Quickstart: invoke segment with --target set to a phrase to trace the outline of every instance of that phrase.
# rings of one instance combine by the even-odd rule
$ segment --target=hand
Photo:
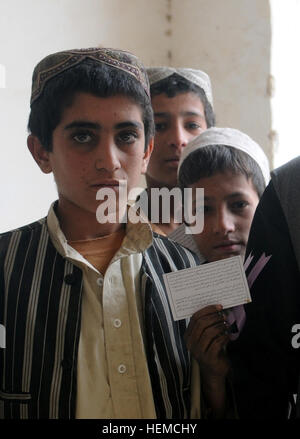
[[[191,319],[185,334],[185,339],[187,347],[200,365],[201,370],[207,380],[213,381],[217,381],[226,377],[229,371],[230,367],[229,361],[226,352],[226,346],[229,340],[229,333],[225,315],[223,314],[221,305],[211,305],[202,309],[194,314]]]

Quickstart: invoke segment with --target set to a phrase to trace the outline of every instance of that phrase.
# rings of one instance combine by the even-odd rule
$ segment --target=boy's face
[[[200,98],[194,92],[181,93],[171,98],[164,94],[157,95],[152,98],[152,105],[155,119],[156,131],[153,152],[149,164],[146,176],[148,184],[154,187],[161,187],[165,186],[171,188],[177,186],[177,170],[181,154],[184,147],[186,147],[187,143],[207,128],[203,104]]]
[[[201,178],[190,187],[195,188],[204,188],[204,228],[202,233],[193,235],[200,251],[209,263],[210,262],[238,255],[244,256],[251,224],[259,199],[257,192],[254,188],[251,180],[247,180],[243,174],[234,174],[229,171],[222,173],[218,173],[210,177]]]
[[[96,192],[102,188],[110,188],[114,190],[118,200],[118,182],[126,179],[128,192],[132,188],[138,186],[141,173],[145,172],[151,151],[151,145],[145,153],[145,140],[144,127],[141,108],[127,97],[120,95],[104,98],[85,93],[77,93],[74,97],[72,104],[64,110],[60,123],[53,132],[52,151],[40,150],[43,160],[39,164],[44,173],[53,172],[59,195],[59,206],[77,211],[95,214],[100,202],[96,200]]]

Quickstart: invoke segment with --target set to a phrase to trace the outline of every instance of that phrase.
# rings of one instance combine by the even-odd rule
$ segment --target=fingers
[[[210,347],[213,342],[220,337],[224,336],[229,337],[228,332],[228,327],[222,316],[217,315],[210,318],[204,318],[199,320],[193,325],[193,329],[186,333],[186,339],[187,348],[191,350],[194,345],[200,351],[205,353]]]
[[[229,340],[229,326],[226,320],[226,316],[222,309],[222,305],[210,305],[200,310],[193,315],[191,319],[185,334],[185,339],[187,347],[199,363],[202,371],[206,376],[223,377],[228,373],[229,367],[229,362],[226,353],[225,348]]]
[[[207,353],[213,357],[217,357],[221,354],[225,354],[225,350],[226,346],[230,340],[229,336],[228,331],[227,331],[222,334],[218,334],[215,338],[212,339],[210,344],[209,345],[206,350],[206,354]]]
[[[212,319],[212,320],[216,318],[216,314],[220,313],[218,317],[221,317],[222,310],[222,306],[220,305],[210,305],[198,311],[191,317],[189,325],[187,329],[187,333],[188,333],[192,332],[194,327],[198,324],[199,319],[203,320],[201,321],[207,320],[205,321]]]
[[[224,313],[221,311],[222,307],[217,305],[210,305],[194,314],[191,319],[185,335],[185,339],[187,347],[196,358],[200,358],[207,354],[211,351],[213,354],[217,355],[218,350],[220,350],[222,346],[227,344],[229,340],[229,330]]]
[[[198,340],[198,343],[202,343],[202,350],[203,352],[207,352],[211,349],[212,345],[216,347],[228,341],[229,339],[229,333],[228,328],[226,322],[223,321],[222,323],[216,324],[205,329],[202,333],[202,334]]]
[[[204,331],[205,331],[212,326],[221,325],[226,323],[226,318],[222,311],[221,305],[211,305],[202,309],[194,314],[191,319],[186,332],[186,339],[192,336],[199,339]]]

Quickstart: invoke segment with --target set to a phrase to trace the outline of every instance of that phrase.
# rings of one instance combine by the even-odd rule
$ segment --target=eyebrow
[[[228,199],[234,198],[242,196],[243,197],[247,196],[249,194],[245,191],[241,191],[243,192],[236,192],[231,194],[226,197]]]
[[[97,130],[101,130],[102,126],[98,123],[96,122],[92,122],[81,120],[76,120],[68,124],[64,127],[65,130],[69,130],[75,128],[85,128]],[[114,126],[115,129],[134,128],[138,129],[143,130],[144,128],[143,124],[137,121],[126,121],[118,123]]]
[[[119,129],[126,128],[136,128],[142,130],[144,129],[144,125],[141,123],[137,121],[124,121],[126,122],[122,122],[115,125],[115,128]]]
[[[231,199],[242,196],[247,196],[247,192],[236,192],[232,193],[226,196],[225,199]],[[210,201],[214,200],[214,197],[212,197],[204,196],[204,200],[206,201]]]
[[[92,122],[84,121],[80,120],[76,120],[68,124],[64,127],[65,130],[69,130],[75,128],[88,128],[93,129],[100,130],[101,128],[100,124]]]
[[[189,116],[194,116],[199,117],[205,119],[204,115],[200,112],[188,111],[183,111],[179,113],[179,115],[184,117]],[[155,112],[154,115],[156,117],[160,117],[169,118],[171,117],[171,113],[167,112]]]

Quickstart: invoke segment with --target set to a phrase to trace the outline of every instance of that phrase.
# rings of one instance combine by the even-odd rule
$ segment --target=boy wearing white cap
[[[244,255],[251,223],[256,207],[269,179],[269,166],[268,161],[261,147],[248,136],[240,131],[232,128],[218,128],[214,127],[207,130],[192,141],[183,152],[179,165],[178,177],[181,188],[204,188],[204,229],[202,233],[194,234],[193,237],[206,261],[210,262],[236,255]]]
[[[155,134],[155,146],[148,167],[146,178],[148,189],[165,187],[170,190],[177,186],[177,169],[182,152],[190,140],[197,136],[204,130],[215,125],[215,118],[213,110],[213,102],[210,78],[204,71],[186,68],[155,67],[147,69],[150,85],[152,106],[154,111],[156,133]],[[161,220],[157,232],[168,234],[174,230],[178,225],[174,219],[175,206],[171,206],[171,217],[168,224]]]
[[[248,136],[240,131],[229,128],[210,128],[191,141],[182,154],[178,172],[179,183],[182,188],[204,188],[204,218],[204,227],[202,233],[191,234],[206,262],[210,262],[238,255],[244,256],[251,224],[256,207],[269,179],[269,168],[268,161],[261,147]],[[230,368],[224,348],[230,339],[234,338],[236,334],[229,335],[233,328],[229,327],[235,322],[235,332],[241,329],[244,322],[244,311],[242,307],[235,308],[233,313],[229,313],[225,319],[227,323],[224,328],[223,316],[221,304],[207,307],[194,314],[192,318],[186,334],[187,346],[200,363],[202,375],[203,390],[209,405],[214,408],[215,415],[223,416],[224,412],[226,381]],[[192,200],[196,210],[196,199]]]

